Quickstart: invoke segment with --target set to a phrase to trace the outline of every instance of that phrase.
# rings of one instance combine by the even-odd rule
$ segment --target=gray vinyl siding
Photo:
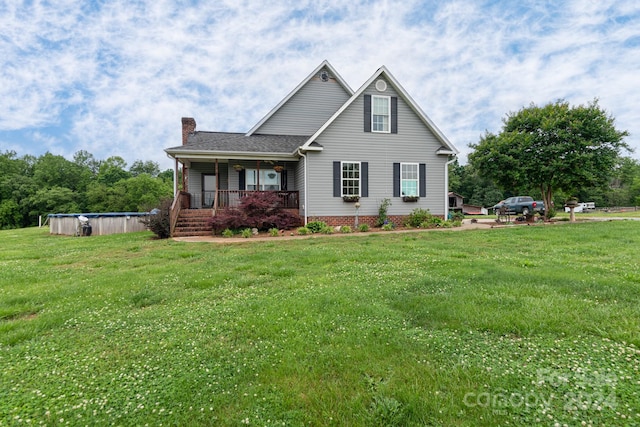
[[[262,125],[253,133],[260,134],[287,135],[311,135],[321,127],[349,98],[343,87],[333,79],[326,82],[314,77],[310,80],[291,98],[283,105]]]
[[[192,163],[190,168],[188,170],[188,189],[190,193],[195,194],[202,192],[202,174],[215,174],[215,163],[207,162],[200,162],[198,163]],[[218,170],[219,173],[218,180],[219,189],[226,189],[228,185],[227,173],[228,165],[225,163],[218,163]]]
[[[392,200],[388,213],[392,215],[405,215],[417,208],[429,209],[433,214],[442,215],[446,214],[445,199],[445,171],[447,156],[436,156],[436,151],[442,145],[435,136],[388,83],[386,92],[381,93],[375,90],[375,81],[363,94],[398,96],[398,134],[363,132],[364,95],[359,96],[322,134],[316,141],[325,148],[321,153],[309,153],[309,197],[308,216],[332,216],[355,215],[354,203],[344,203],[341,198],[333,197],[332,186],[332,165],[334,161],[349,161],[368,162],[368,183],[369,196],[360,199],[359,215],[377,215],[379,206],[384,197]],[[398,163],[426,163],[426,196],[414,203],[403,202],[400,197],[393,197],[393,162]]]

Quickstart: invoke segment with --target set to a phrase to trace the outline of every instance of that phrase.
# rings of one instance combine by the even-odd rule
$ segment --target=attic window
[[[372,99],[372,129],[371,127],[372,132],[378,132],[389,133],[390,129],[389,125],[390,121],[390,97],[382,96],[375,96],[375,95],[371,97]]]

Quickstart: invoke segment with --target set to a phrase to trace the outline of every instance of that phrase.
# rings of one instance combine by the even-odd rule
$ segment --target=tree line
[[[171,169],[160,171],[157,162],[136,160],[128,167],[127,162],[119,156],[110,157],[105,160],[98,160],[89,152],[83,150],[75,153],[72,160],[48,152],[38,157],[30,155],[19,156],[13,151],[0,152],[0,229],[19,228],[37,225],[39,216],[54,213],[123,212],[145,212],[158,205],[161,199],[171,197],[173,193],[173,173]]]
[[[469,156],[469,164],[462,166],[455,162],[450,167],[450,190],[466,197],[466,203],[488,207],[507,197],[518,195],[528,195],[545,201],[545,205],[552,207],[548,212],[553,214],[553,207],[561,209],[568,199],[575,198],[582,202],[595,202],[597,207],[640,206],[640,162],[622,154],[633,151],[624,140],[629,132],[616,129],[614,118],[601,108],[597,99],[585,105],[572,106],[563,99],[540,107],[534,104],[507,114],[503,121],[502,129],[497,133],[486,132],[477,143],[468,145],[473,149]]]

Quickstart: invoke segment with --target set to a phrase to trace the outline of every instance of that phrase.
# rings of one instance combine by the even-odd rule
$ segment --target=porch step
[[[173,234],[174,237],[199,236],[208,236],[212,234],[211,228],[207,223],[212,216],[212,211],[208,209],[184,209],[180,211],[176,227]]]

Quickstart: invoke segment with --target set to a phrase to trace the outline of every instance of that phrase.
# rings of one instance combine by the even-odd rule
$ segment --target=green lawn
[[[508,425],[640,425],[640,221],[616,221],[545,226],[521,226],[476,230],[355,235],[288,240],[250,241],[225,245],[153,240],[148,233],[81,238],[50,236],[45,229],[0,230],[0,425],[212,425],[485,426]]]

